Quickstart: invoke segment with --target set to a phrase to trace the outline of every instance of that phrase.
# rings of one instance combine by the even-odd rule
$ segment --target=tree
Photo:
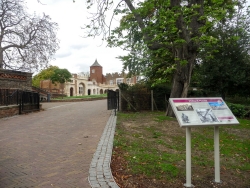
[[[1,29],[0,38],[0,68],[29,71],[38,70],[42,68],[47,67],[48,62],[51,60],[54,54],[58,48],[58,41],[56,37],[57,23],[52,22],[49,16],[44,14],[40,17],[36,15],[29,15],[26,11],[25,4],[23,0],[0,0],[0,31]]]
[[[41,71],[36,75],[32,78],[32,85],[36,87],[40,87],[40,81],[42,80],[46,80],[51,78],[54,73],[55,70],[60,68],[57,66],[50,66],[46,69],[44,69]]]
[[[52,84],[53,83],[60,83],[61,88],[62,92],[63,95],[63,84],[68,81],[70,81],[70,79],[72,76],[70,72],[66,69],[56,69],[55,68],[54,73],[51,77]]]
[[[152,76],[156,75],[160,78],[169,79],[167,75],[171,74],[172,80],[171,98],[187,97],[187,95],[193,69],[200,45],[201,41],[208,37],[203,35],[219,20],[230,15],[233,10],[234,1],[230,0],[218,1],[192,0],[193,1],[170,0],[146,0],[142,2],[138,1],[126,0],[119,1],[115,7],[113,15],[123,14],[119,27],[112,31],[110,25],[105,22],[105,15],[115,1],[105,0],[97,0],[98,12],[91,19],[90,24],[85,27],[90,32],[88,36],[94,36],[104,34],[104,39],[108,39],[110,46],[119,46],[130,51],[130,57],[134,56],[134,52],[140,56],[137,59],[143,59],[144,62],[140,61],[139,62],[127,57],[128,61],[126,67],[141,66],[147,67],[143,70],[146,71]],[[175,116],[169,104],[166,114],[170,116]],[[88,0],[89,7],[93,5],[93,1]]]
[[[244,8],[245,2],[246,1],[242,1],[236,13],[232,17],[224,19],[220,22],[213,28],[209,31],[209,35],[215,39],[213,45],[209,45],[205,44],[202,45],[202,50],[199,56],[200,58],[200,63],[198,66],[198,71],[199,87],[200,87],[207,91],[211,91],[215,92],[225,99],[227,94],[232,95],[238,95],[246,97],[250,94],[249,90],[250,84],[250,53],[250,19],[249,8]]]

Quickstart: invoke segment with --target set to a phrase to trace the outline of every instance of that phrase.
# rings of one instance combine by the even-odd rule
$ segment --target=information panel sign
[[[192,126],[194,127],[199,126],[215,126],[230,125],[234,125],[239,124],[238,120],[235,117],[222,98],[218,97],[214,98],[170,98],[169,101],[181,127],[185,127]]]

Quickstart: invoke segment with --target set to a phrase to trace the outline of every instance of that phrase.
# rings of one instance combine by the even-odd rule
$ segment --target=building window
[[[95,73],[95,69],[92,69],[92,73]]]
[[[121,78],[117,78],[116,81],[116,85],[120,85],[118,84],[123,83],[123,80],[125,79]]]
[[[110,83],[108,84],[113,85],[113,80],[110,80]]]

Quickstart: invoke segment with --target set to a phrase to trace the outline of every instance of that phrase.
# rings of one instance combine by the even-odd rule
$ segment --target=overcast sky
[[[103,68],[103,73],[121,72],[122,68],[122,63],[119,59],[115,58],[120,55],[125,55],[125,52],[118,48],[107,48],[105,42],[103,45],[100,38],[92,39],[94,38],[83,38],[84,32],[81,28],[84,24],[88,24],[90,22],[86,19],[89,15],[86,8],[85,0],[75,0],[75,4],[72,0],[40,0],[44,5],[37,2],[37,0],[26,0],[28,9],[31,13],[35,12],[38,14],[43,12],[51,17],[53,22],[57,22],[59,26],[59,30],[57,34],[58,38],[60,41],[60,48],[55,55],[56,60],[51,61],[50,64],[59,66],[61,68],[67,68],[71,73],[88,72],[90,67],[96,59]],[[118,25],[118,22],[114,22],[113,25]],[[248,6],[250,0],[248,0]]]
[[[102,44],[102,40],[99,38],[83,38],[85,32],[80,28],[85,25],[89,23],[87,19],[88,15],[86,7],[85,0],[75,0],[75,4],[72,0],[40,0],[44,5],[38,3],[37,0],[26,0],[28,9],[28,11],[32,13],[35,12],[38,14],[44,13],[43,12],[51,17],[52,21],[58,23],[59,27],[57,34],[60,44],[59,43],[60,48],[55,55],[56,59],[50,62],[51,65],[59,66],[59,68],[66,68],[72,73],[87,72],[96,59],[103,68],[103,73],[121,72],[122,68],[122,62],[118,59],[116,57],[123,54],[124,56],[125,52],[118,48],[110,48],[106,47],[106,44]],[[113,24],[118,24],[117,22]]]

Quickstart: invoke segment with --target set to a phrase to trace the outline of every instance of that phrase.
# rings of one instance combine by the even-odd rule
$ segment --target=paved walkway
[[[101,138],[96,151],[92,160],[89,171],[89,181],[92,187],[95,188],[99,188],[99,187],[103,188],[110,187],[115,188],[119,188],[119,187],[114,180],[111,172],[110,165],[112,153],[113,145],[113,140],[115,131],[116,121],[116,117],[113,111],[108,121]]]
[[[109,167],[109,164],[111,155],[115,123],[116,119],[111,112],[106,110],[106,100],[101,100],[97,101],[93,101],[70,103],[44,103],[45,111],[33,113],[26,115],[16,116],[9,118],[0,119],[0,187],[6,188],[21,187],[47,187],[74,188],[80,187],[86,188],[91,187],[118,187],[113,180]],[[94,180],[94,171],[96,171],[96,179]],[[102,167],[103,175],[99,174]]]

